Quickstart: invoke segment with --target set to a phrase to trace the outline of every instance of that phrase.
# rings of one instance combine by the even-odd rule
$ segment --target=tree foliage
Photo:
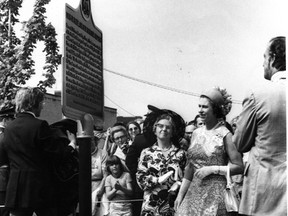
[[[33,14],[29,20],[21,23],[24,35],[20,38],[17,37],[14,30],[15,24],[19,23],[19,9],[21,8],[23,0],[0,0],[0,104],[0,109],[8,107],[12,105],[15,94],[18,88],[26,84],[26,81],[30,79],[33,74],[35,74],[35,60],[31,57],[38,41],[43,41],[45,46],[43,53],[46,57],[42,72],[43,78],[38,84],[37,86],[45,92],[47,87],[51,87],[56,82],[54,74],[61,62],[61,56],[59,53],[59,47],[56,38],[56,33],[55,29],[51,23],[46,24],[45,19],[46,8],[45,7],[51,0],[36,0],[34,6]],[[41,71],[37,71],[38,74]]]

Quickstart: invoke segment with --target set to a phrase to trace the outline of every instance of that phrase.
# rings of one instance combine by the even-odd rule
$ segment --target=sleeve
[[[255,104],[255,98],[253,93],[251,93],[250,96],[245,98],[243,102],[243,109],[236,124],[237,124],[235,133],[232,139],[237,149],[240,153],[248,152],[254,146],[255,142],[255,138],[257,134],[257,118]]]
[[[158,174],[157,170],[153,169],[154,168],[149,168],[149,165],[153,159],[151,155],[149,155],[149,150],[148,148],[144,150],[143,150],[140,156],[140,160],[138,164],[138,167],[136,175],[136,179],[139,186],[142,190],[149,190],[154,188],[158,185],[158,181],[157,174]]]
[[[4,133],[0,134],[0,166],[5,165],[7,165],[9,162],[8,157],[4,148],[4,144],[3,140],[4,134],[2,134]]]
[[[136,175],[138,163],[138,159],[140,155],[138,148],[137,148],[139,140],[137,136],[136,137],[134,141],[131,146],[130,146],[126,156],[125,163],[129,170],[131,175],[134,176]]]
[[[110,179],[111,179],[110,176],[111,175],[107,176],[107,178],[105,180],[105,187],[112,187]]]

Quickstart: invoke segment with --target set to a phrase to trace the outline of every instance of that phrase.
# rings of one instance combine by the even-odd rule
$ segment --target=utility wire
[[[138,82],[143,83],[160,88],[168,90],[179,93],[193,96],[198,97],[201,95],[199,93],[195,93],[182,90],[166,86],[162,85],[147,81],[143,80],[137,78],[122,74],[122,73],[117,72],[104,68],[104,70],[110,73],[133,80]],[[238,100],[232,100],[232,103],[238,104],[242,104],[242,102]]]
[[[136,117],[136,116],[125,109],[116,103],[107,96],[104,94],[104,95],[108,100],[121,109],[127,113],[134,117]]]

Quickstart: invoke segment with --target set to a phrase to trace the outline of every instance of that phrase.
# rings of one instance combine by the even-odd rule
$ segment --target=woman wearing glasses
[[[133,142],[136,136],[137,135],[141,133],[141,128],[139,124],[135,121],[130,121],[129,123],[128,121],[126,128],[128,132],[129,136],[129,140],[128,142],[130,146]]]
[[[179,142],[172,142],[174,136],[175,137],[178,132],[173,119],[169,114],[163,114],[154,122],[153,130],[156,136],[157,140],[155,144],[143,150],[141,154],[136,175],[136,177],[138,184],[144,192],[144,201],[143,201],[141,214],[142,216],[147,215],[165,215],[169,216],[174,214],[174,208],[173,210],[174,203],[173,194],[174,198],[183,177],[183,173],[186,161],[186,156],[184,150],[180,149]],[[185,129],[185,124],[183,120],[184,126]]]

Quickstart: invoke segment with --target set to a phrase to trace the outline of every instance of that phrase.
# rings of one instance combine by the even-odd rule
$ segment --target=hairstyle
[[[171,124],[172,128],[172,136],[171,138],[175,136],[176,134],[176,129],[175,124],[172,118],[169,114],[163,114],[159,116],[156,120],[153,126],[153,131],[155,134],[157,124],[160,120],[164,119],[168,120]]]
[[[134,121],[129,121],[131,122],[128,122],[126,126],[126,130],[129,131],[129,126],[132,124],[138,128],[139,130],[139,132],[141,132],[141,128],[138,122]]]
[[[114,137],[115,133],[122,131],[127,137],[128,139],[128,134],[126,128],[121,125],[116,126],[112,127],[111,132],[111,138],[112,142],[115,142]]]
[[[187,126],[192,125],[196,126],[197,123],[196,118],[194,120],[190,121],[185,125]],[[196,116],[201,117],[199,115]]]
[[[276,57],[275,58],[275,60],[272,65],[274,67],[278,70],[281,71],[286,70],[286,47],[285,49],[286,43],[286,38],[282,36],[273,38],[269,41],[270,43],[269,52],[270,56]]]
[[[33,111],[34,109],[38,109],[41,102],[44,101],[44,93],[37,87],[32,88],[30,87],[23,87],[25,88],[20,88],[17,92],[15,97],[16,109],[16,113],[19,113],[25,111]]]
[[[124,170],[124,167],[119,157],[115,155],[111,155],[110,157],[109,155],[106,161],[106,165],[107,171],[110,175],[111,173],[110,166],[112,165],[119,164],[121,172],[125,171]]]

